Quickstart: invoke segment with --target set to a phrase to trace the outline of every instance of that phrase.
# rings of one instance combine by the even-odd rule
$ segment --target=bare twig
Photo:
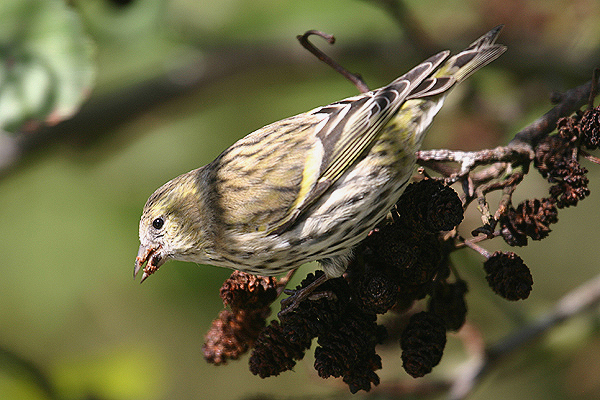
[[[322,61],[331,67],[347,79],[352,82],[361,93],[365,93],[370,90],[360,75],[351,73],[330,57],[317,48],[308,40],[309,36],[314,35],[319,36],[326,40],[330,44],[335,44],[335,37],[317,30],[309,30],[302,35],[298,35],[297,38],[300,41],[301,45]]]
[[[491,253],[486,249],[476,244],[476,241],[472,240],[466,240],[462,239],[462,241],[463,245],[477,252],[487,259],[491,258]],[[482,241],[484,237],[482,237]]]
[[[379,399],[383,396],[388,396],[383,398],[397,399],[406,397],[411,398],[415,397],[419,398],[438,394],[446,392],[451,387],[451,383],[447,380],[406,380],[391,383],[389,382],[382,382],[373,392],[367,394],[366,398],[374,398]]]
[[[457,249],[461,248],[466,247],[472,248],[472,245],[485,240],[488,239],[486,236],[480,236],[482,235],[478,236],[475,236],[469,239],[459,238],[460,240],[454,245]],[[500,235],[500,231],[494,231],[496,232],[491,232],[489,236],[491,237],[495,237]]]
[[[484,169],[477,171],[473,171],[469,176],[473,182],[473,185],[478,184],[482,184],[488,182],[501,176],[503,176],[511,166],[509,163],[498,162],[489,166]],[[525,167],[525,164],[521,164],[521,166]]]
[[[597,157],[592,155],[585,151],[580,149],[579,154],[586,159],[596,164],[600,164],[600,158]]]
[[[489,224],[493,221],[497,221],[500,216],[504,213],[511,203],[512,195],[516,189],[517,185],[521,182],[524,176],[522,172],[516,172],[500,182],[493,181],[480,186],[475,190],[480,208],[481,207],[484,219],[484,224]],[[503,193],[497,209],[494,216],[490,215],[485,196],[490,192],[501,189]]]

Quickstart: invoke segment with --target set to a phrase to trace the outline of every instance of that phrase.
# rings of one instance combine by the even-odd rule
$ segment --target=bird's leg
[[[334,295],[332,292],[320,292],[314,293],[315,289],[329,279],[324,273],[318,278],[307,286],[297,290],[287,289],[283,292],[291,295],[291,296],[281,301],[282,308],[278,315],[278,317],[284,316],[295,309],[305,299],[315,300]]]

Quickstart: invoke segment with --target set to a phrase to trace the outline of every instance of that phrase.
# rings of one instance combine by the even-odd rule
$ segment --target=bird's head
[[[143,266],[142,282],[169,259],[201,262],[207,246],[208,236],[207,230],[209,226],[204,199],[206,188],[203,182],[199,182],[199,170],[194,170],[171,180],[154,192],[145,204],[139,226],[140,247],[135,261],[134,278]]]

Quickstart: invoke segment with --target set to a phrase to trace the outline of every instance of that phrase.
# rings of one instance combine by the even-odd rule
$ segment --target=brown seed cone
[[[348,385],[351,392],[355,393],[360,390],[369,391],[372,385],[379,385],[379,378],[375,372],[382,367],[380,358],[375,351],[376,344],[383,342],[386,335],[385,328],[376,324],[376,318],[375,314],[363,312],[355,306],[351,306],[336,325],[320,336],[318,340],[319,347],[315,348],[315,368],[321,378],[336,377],[343,377],[343,381]]]
[[[545,138],[536,146],[535,151],[534,166],[544,178],[546,178],[553,175],[553,172],[568,156],[569,143],[558,135],[553,135]]]
[[[442,357],[446,342],[446,328],[442,319],[433,313],[427,312],[422,312],[412,315],[408,324],[402,334],[401,342],[403,366],[407,373],[414,377],[421,377],[431,372],[432,368],[436,366],[440,361]]]
[[[232,310],[223,310],[213,322],[210,329],[206,335],[203,349],[204,357],[208,362],[218,365],[226,363],[229,359],[237,359],[252,347],[259,334],[266,324],[266,319],[270,313],[270,305],[278,295],[276,290],[277,282],[273,277],[263,277],[251,275],[240,271],[234,271],[221,287],[220,294],[225,306],[229,306]]]
[[[519,300],[526,299],[529,295],[532,289],[533,281],[530,271],[519,256],[512,252],[502,252],[496,251],[484,264],[484,268],[487,274],[486,279],[491,288],[499,295],[509,300]]]
[[[527,244],[527,235],[533,240],[540,240],[548,236],[551,231],[549,225],[558,222],[558,212],[555,199],[551,198],[545,198],[543,199],[532,199],[524,201],[518,205],[516,209],[511,207],[507,211],[501,218],[502,234],[507,243],[514,246],[522,246]]]
[[[239,311],[223,310],[213,322],[210,329],[205,337],[205,343],[203,347],[203,352],[204,356],[207,361],[216,365],[224,364],[229,360],[233,360],[237,359],[251,348],[259,334],[265,325],[265,320],[270,312],[268,308],[262,310],[258,309],[246,311],[243,310]]]
[[[452,229],[462,221],[463,217],[463,210],[461,201],[456,192],[451,188],[438,180],[430,179],[425,179],[421,181],[412,183],[408,185],[405,191],[396,204],[396,209],[399,215],[399,220],[409,228],[416,231],[424,230],[431,233]]]
[[[447,330],[454,331],[458,331],[465,323],[467,311],[467,305],[465,299],[465,295],[468,291],[467,286],[465,281],[460,280],[454,283],[450,283],[440,282],[435,285],[428,305],[428,310],[441,318],[444,322]]]
[[[275,278],[258,276],[239,271],[234,271],[228,279],[223,284],[220,290],[220,295],[225,305],[231,307],[232,310],[262,308],[271,304],[277,296],[277,282]]]
[[[295,365],[297,360],[301,360],[304,356],[305,352],[310,346],[310,340],[306,342],[290,342],[278,321],[273,321],[261,332],[249,361],[250,366],[250,370],[253,374],[264,378],[278,375],[282,372],[292,369]]]
[[[548,180],[557,183],[550,188],[550,194],[556,201],[557,208],[563,208],[571,206],[576,206],[579,201],[582,200],[590,194],[588,187],[589,180],[586,175],[588,171],[586,168],[581,166],[577,160],[571,159],[561,164],[560,168],[556,169],[555,174],[559,179]]]
[[[580,120],[581,143],[590,150],[594,150],[600,147],[600,105],[595,108],[591,109],[585,111]]]

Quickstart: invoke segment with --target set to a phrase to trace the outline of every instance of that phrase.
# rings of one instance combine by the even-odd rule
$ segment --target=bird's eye
[[[164,224],[164,222],[163,218],[159,217],[155,219],[154,219],[152,223],[152,226],[156,229],[158,230],[162,228]]]

